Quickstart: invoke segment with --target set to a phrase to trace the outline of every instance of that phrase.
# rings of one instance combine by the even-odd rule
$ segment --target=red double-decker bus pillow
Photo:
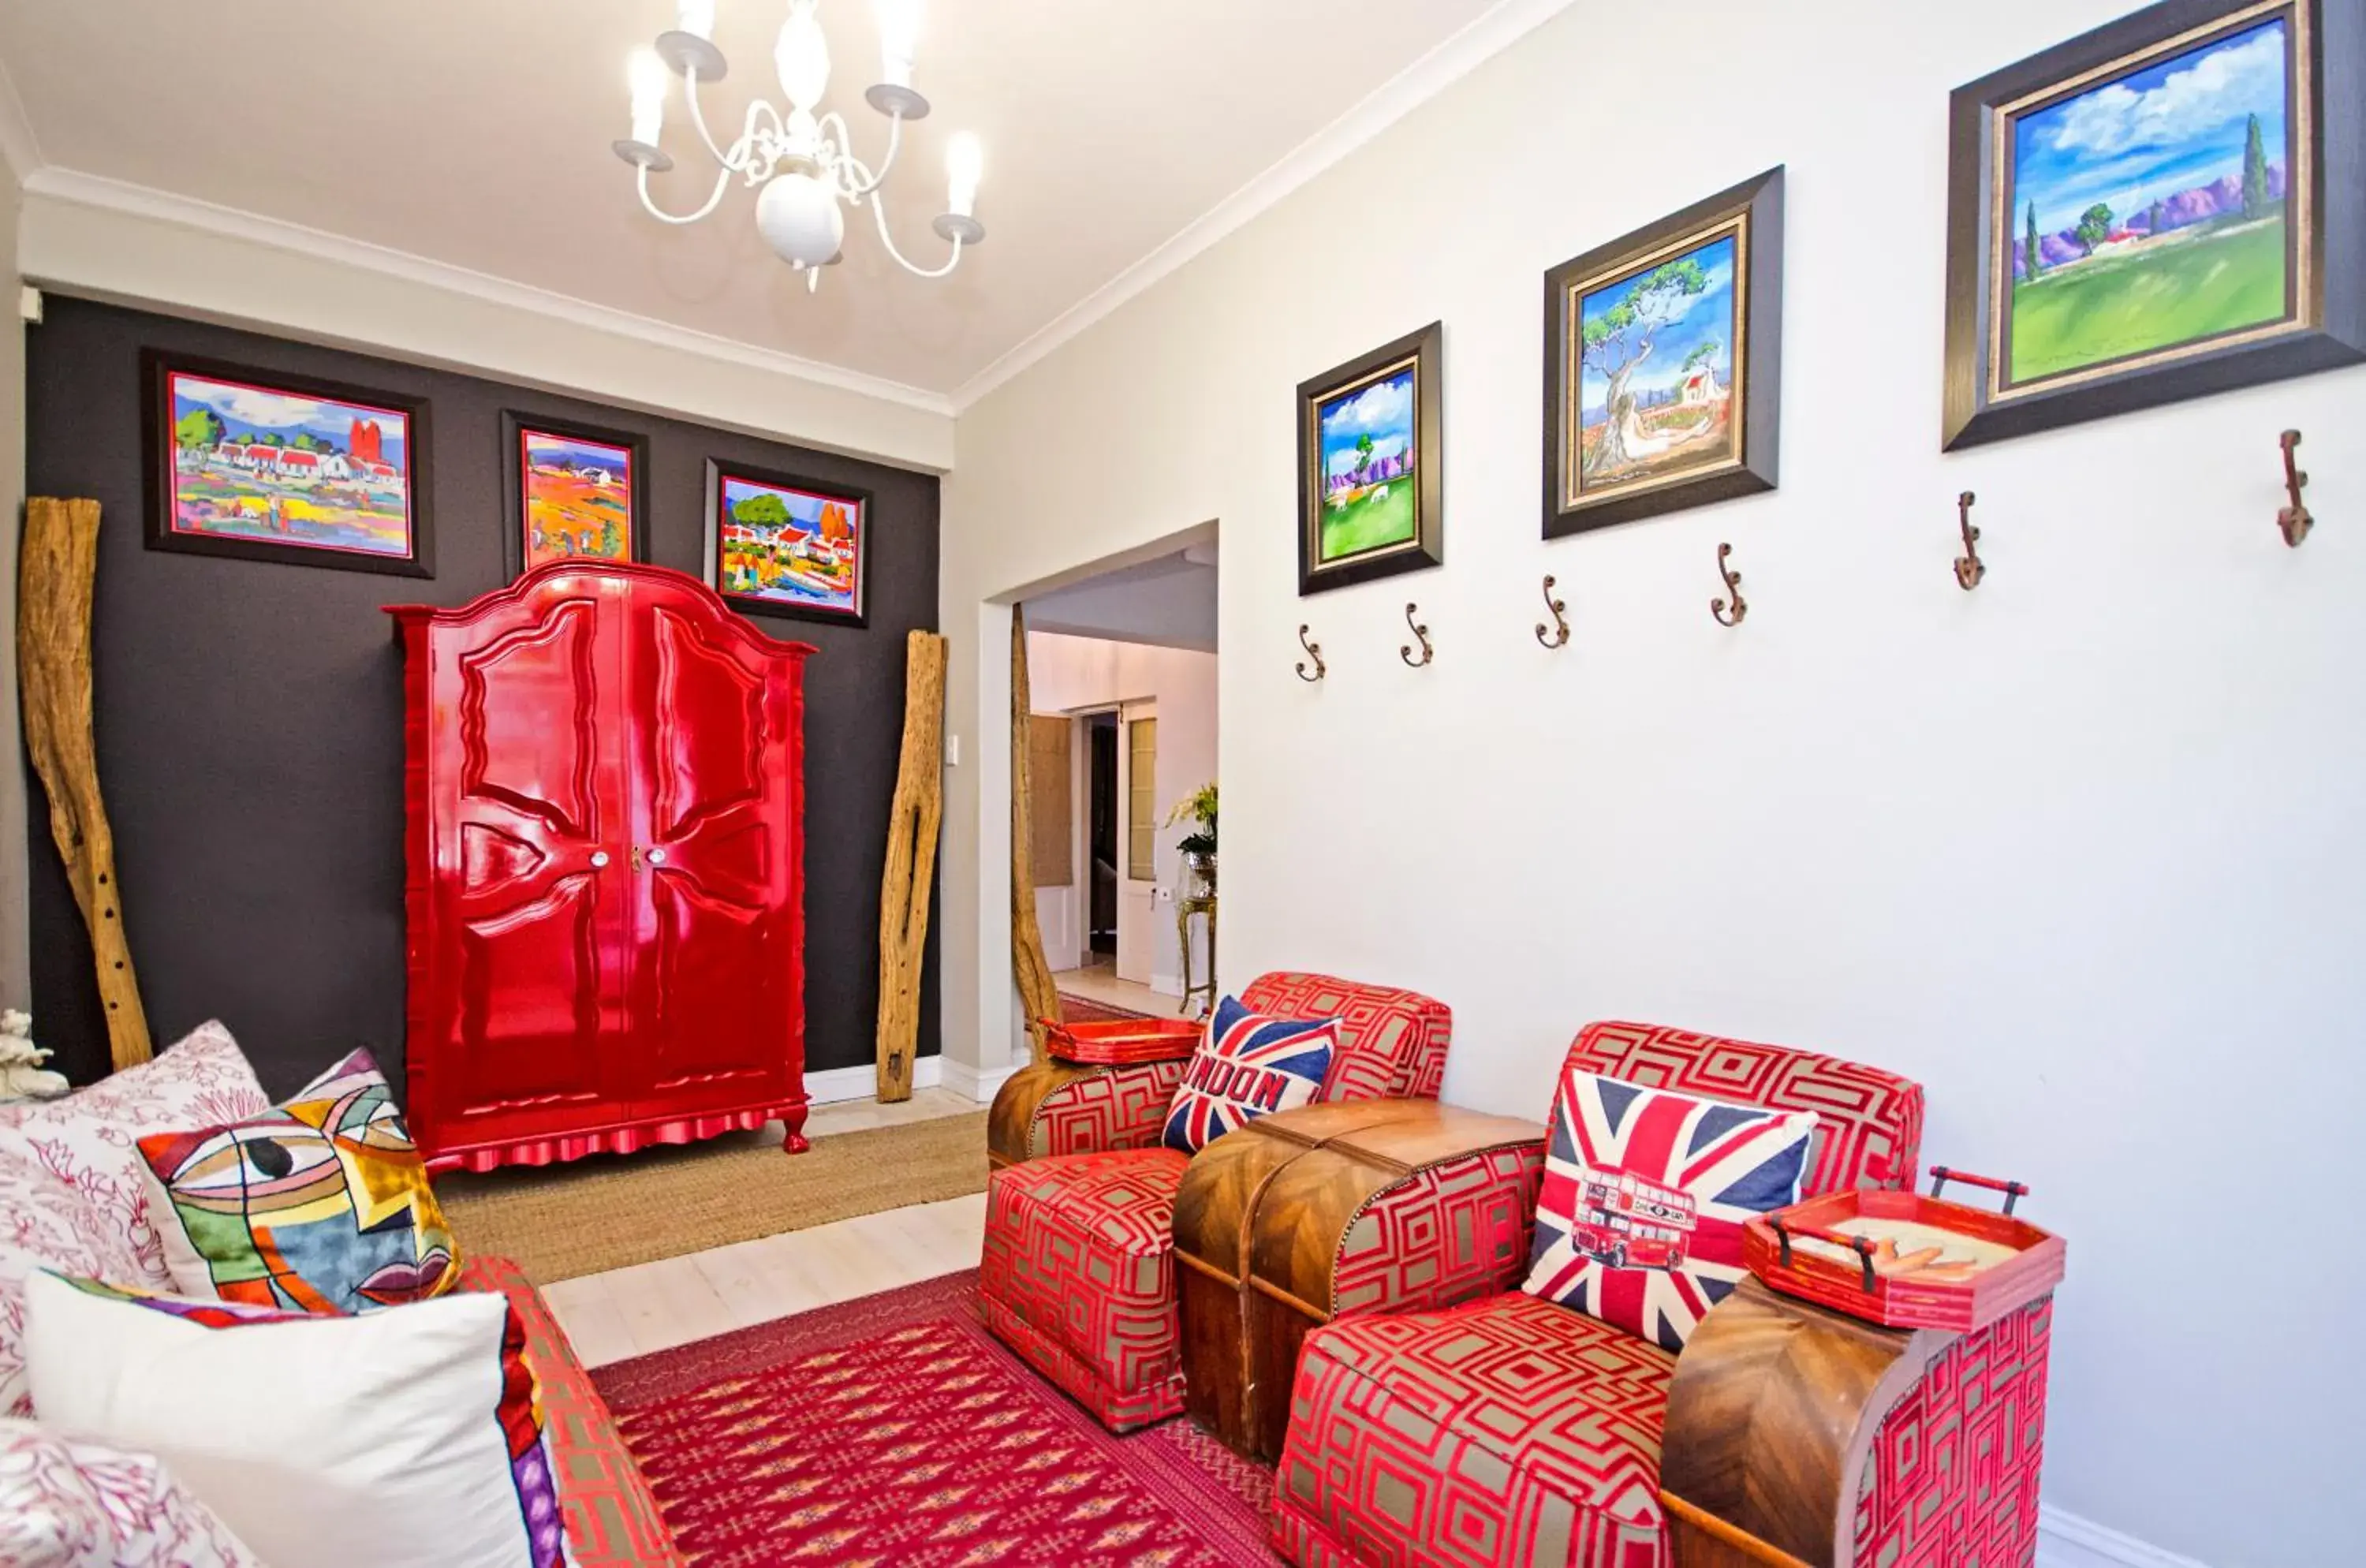
[[[1319,1094],[1339,1045],[1337,1019],[1291,1020],[1253,1013],[1235,998],[1226,997],[1216,1006],[1203,1041],[1186,1067],[1163,1133],[1165,1145],[1192,1154],[1224,1134],[1264,1115],[1308,1104]]]
[[[1559,1085],[1526,1292],[1588,1314],[1673,1352],[1680,1351],[1702,1316],[1743,1278],[1742,1224],[1797,1201],[1816,1115],[1734,1105],[1565,1068]]]

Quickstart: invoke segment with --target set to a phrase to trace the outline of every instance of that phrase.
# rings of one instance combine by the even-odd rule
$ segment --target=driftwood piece
[[[152,1058],[152,1047],[124,931],[111,835],[97,777],[93,728],[92,616],[100,506],[95,500],[30,499],[21,546],[17,624],[23,729],[27,749],[48,795],[51,830],[93,944],[98,990],[105,1006],[112,1065],[117,1071]]]
[[[1057,988],[1044,951],[1036,906],[1031,852],[1031,761],[1032,732],[1024,607],[1014,607],[1012,620],[1010,739],[1011,767],[1011,925],[1014,976],[1025,1012],[1034,1062],[1046,1059],[1042,1021],[1060,1017]]]
[[[942,718],[945,696],[946,639],[923,629],[908,633],[905,721],[898,773],[892,807],[881,904],[880,975],[877,1033],[877,1099],[883,1102],[907,1100],[912,1094],[923,962],[942,807]]]

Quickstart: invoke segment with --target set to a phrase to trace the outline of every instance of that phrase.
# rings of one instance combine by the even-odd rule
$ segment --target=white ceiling
[[[899,245],[924,265],[943,254],[927,222],[943,204],[943,139],[959,129],[981,134],[988,161],[977,211],[989,238],[947,281],[910,278],[884,255],[867,216],[816,296],[764,247],[752,224],[753,193],[735,190],[705,223],[671,230],[643,215],[609,143],[626,131],[625,58],[671,21],[671,0],[408,0],[404,5],[320,5],[317,0],[45,0],[0,5],[0,51],[44,164],[216,204],[937,393],[953,393],[1493,9],[1499,0],[935,0],[921,36],[916,83],[934,102],[886,191]],[[736,126],[751,92],[780,99],[770,60],[783,0],[719,0],[716,38],[734,71],[706,99],[710,126]],[[822,0],[835,68],[828,105],[846,113],[862,156],[883,151],[886,124],[860,97],[877,73],[876,32],[869,0]],[[694,208],[708,189],[676,88],[664,141],[682,166],[659,182],[661,202]]]

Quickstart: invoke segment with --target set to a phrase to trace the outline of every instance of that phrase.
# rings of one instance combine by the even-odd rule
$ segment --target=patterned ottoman
[[[1114,1430],[1122,1431],[1170,1417],[1182,1410],[1175,1306],[1171,1217],[1189,1156],[1162,1148],[1050,1157],[1007,1168],[991,1181],[979,1294],[986,1325]]]

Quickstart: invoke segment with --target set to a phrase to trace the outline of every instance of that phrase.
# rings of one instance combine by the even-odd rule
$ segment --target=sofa
[[[1521,1245],[1482,1297],[1442,1311],[1343,1314],[1307,1332],[1298,1359],[1275,1491],[1275,1544],[1305,1568],[1658,1567],[1670,1562],[2028,1563],[2034,1551],[2050,1299],[1963,1336],[1885,1330],[1744,1281],[1707,1314],[1678,1354],[1582,1313],[1521,1292],[1529,1248]],[[1754,1107],[1817,1113],[1801,1193],[1910,1185],[1919,1153],[1924,1102],[1920,1086],[1887,1072],[1806,1052],[1640,1024],[1597,1023],[1581,1032],[1565,1064],[1587,1073]],[[1317,1148],[1290,1166],[1299,1180],[1320,1185],[1331,1161],[1346,1185],[1364,1179],[1342,1152]],[[1507,1168],[1497,1179],[1516,1192],[1524,1174]],[[1396,1265],[1420,1268],[1414,1247]]]
[[[137,1168],[136,1137],[258,1115],[271,1103],[228,1031],[210,1022],[155,1058],[60,1100],[0,1103],[0,1417],[39,1417],[30,1404],[24,1365],[24,1280],[41,1269],[168,1293],[174,1289]],[[569,1551],[580,1568],[671,1568],[683,1563],[646,1482],[626,1449],[612,1416],[543,1299],[514,1263],[498,1257],[465,1257],[456,1289],[501,1293],[510,1301],[525,1330],[524,1359],[536,1379]]]
[[[998,1337],[1116,1432],[1171,1418],[1185,1409],[1174,1251],[1174,1208],[1190,1156],[1160,1145],[1163,1127],[1186,1064],[1177,1060],[1106,1068],[1046,1060],[1016,1073],[997,1096],[988,1129],[996,1169],[990,1180],[979,1296],[985,1322]],[[1339,1045],[1315,1104],[1434,1098],[1443,1074],[1452,1020],[1446,1005],[1418,993],[1311,974],[1273,972],[1252,981],[1240,998],[1250,1012],[1286,1018],[1339,1020]]]

